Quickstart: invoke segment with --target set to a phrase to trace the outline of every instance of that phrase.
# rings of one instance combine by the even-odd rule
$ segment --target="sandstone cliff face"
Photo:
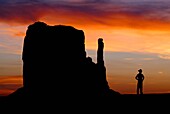
[[[28,26],[24,40],[22,59],[23,59],[23,88],[28,94],[37,95],[52,95],[56,96],[57,95],[61,96],[65,95],[70,96],[97,96],[108,95],[112,92],[108,85],[106,78],[106,69],[104,65],[103,54],[104,43],[102,38],[99,38],[98,42],[97,59],[97,63],[94,63],[91,58],[92,57],[87,57],[85,49],[85,36],[83,31],[70,26],[58,25],[50,26],[43,22],[36,22],[33,24]]]

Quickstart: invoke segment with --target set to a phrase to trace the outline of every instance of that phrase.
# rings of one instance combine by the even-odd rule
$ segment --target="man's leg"
[[[137,96],[139,93],[139,84],[137,84]]]
[[[140,94],[143,94],[143,88],[141,84],[140,90]]]

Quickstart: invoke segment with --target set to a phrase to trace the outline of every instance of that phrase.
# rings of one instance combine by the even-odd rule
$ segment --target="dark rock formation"
[[[36,22],[33,24],[28,26],[28,30],[26,31],[26,35],[24,41],[22,58],[23,60],[23,88],[20,90],[24,91],[24,94],[34,96],[48,96],[52,97],[61,96],[103,96],[118,95],[119,93],[114,91],[110,89],[106,79],[106,69],[104,65],[103,54],[104,43],[102,38],[98,39],[97,63],[93,62],[91,57],[87,57],[85,49],[85,40],[84,31],[73,28],[75,27],[60,25],[50,26],[42,22]]]
[[[79,79],[81,79],[85,76],[81,76],[80,70],[83,66],[82,61],[85,61],[86,56],[84,40],[84,35],[83,31],[79,30],[76,30],[75,28],[68,26],[64,26],[60,25],[56,26],[49,26],[42,22],[37,22],[32,25],[29,26],[26,34],[24,42],[23,55],[23,80],[24,80],[23,84],[25,89],[29,91],[29,93],[36,94],[50,94],[55,95],[56,92],[58,94],[56,95],[71,94],[76,92],[79,86],[79,89],[82,89],[80,84],[81,84]]]

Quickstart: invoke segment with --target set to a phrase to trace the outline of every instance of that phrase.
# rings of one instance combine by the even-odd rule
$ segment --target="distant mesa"
[[[120,95],[120,93],[110,89],[108,83],[106,79],[106,69],[104,65],[103,54],[104,45],[102,37],[98,39],[97,59],[97,63],[92,62],[92,58],[86,55],[85,46],[85,36],[83,31],[75,28],[71,26],[59,25],[50,26],[43,22],[36,22],[28,26],[24,40],[23,51],[22,55],[23,65],[23,87],[18,89],[18,90],[8,96],[17,96],[17,94],[23,95],[40,96],[83,96],[105,96]]]

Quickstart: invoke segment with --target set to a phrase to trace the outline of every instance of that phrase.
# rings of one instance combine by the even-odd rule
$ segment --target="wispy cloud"
[[[0,27],[0,37],[1,35],[0,42],[0,52],[1,54],[6,53],[20,54],[19,55],[21,54],[22,44],[26,29],[26,27],[20,26],[10,26],[6,24],[2,24],[1,22]]]
[[[170,59],[170,54],[163,54],[159,55],[160,58],[163,59]]]
[[[165,28],[163,29],[169,28],[170,22],[170,2],[166,1],[167,0],[162,1],[158,1],[148,0],[142,1],[126,0],[128,1],[122,0],[121,1],[115,0],[107,0],[109,1],[103,0],[79,0],[81,1],[75,0],[57,0],[59,1],[51,0],[41,0],[43,1],[37,0],[23,0],[22,2],[18,0],[11,1],[7,1],[3,0],[5,1],[1,1],[0,8],[0,22],[11,23],[27,24],[36,21],[44,19],[44,20],[60,22],[71,22],[75,24],[85,24],[86,22],[92,24],[98,24],[110,26],[114,27],[115,26],[122,26],[136,28],[140,28],[144,27],[145,28],[149,28],[153,27],[153,28],[162,26]]]
[[[17,89],[23,86],[22,81],[22,76],[0,76],[0,95],[8,95],[13,92]]]

